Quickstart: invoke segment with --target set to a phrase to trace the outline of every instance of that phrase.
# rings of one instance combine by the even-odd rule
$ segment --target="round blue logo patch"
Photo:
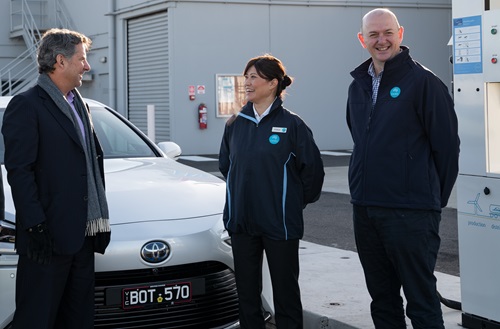
[[[390,94],[392,98],[396,98],[400,95],[401,91],[402,90],[398,87],[393,87],[390,92]]]
[[[280,141],[280,137],[276,134],[274,134],[269,137],[269,142],[272,144],[276,144]]]

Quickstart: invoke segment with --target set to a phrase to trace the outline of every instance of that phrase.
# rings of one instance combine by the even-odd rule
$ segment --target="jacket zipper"
[[[363,193],[362,202],[364,202],[366,198],[366,171],[364,167],[365,165],[366,167],[367,160],[368,144],[370,132],[371,123],[374,112],[375,103],[371,107],[369,115],[368,122],[366,128],[366,135],[364,143],[364,148],[363,152],[364,154],[363,169],[362,167],[363,173]],[[369,92],[369,97],[371,100],[371,96]]]

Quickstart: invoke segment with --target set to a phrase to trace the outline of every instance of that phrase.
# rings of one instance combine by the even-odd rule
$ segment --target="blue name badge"
[[[280,139],[280,137],[276,134],[274,134],[269,137],[269,142],[274,145],[278,143],[279,143]]]
[[[395,98],[399,97],[400,93],[401,93],[401,89],[398,87],[393,87],[390,92],[390,96],[393,98]]]

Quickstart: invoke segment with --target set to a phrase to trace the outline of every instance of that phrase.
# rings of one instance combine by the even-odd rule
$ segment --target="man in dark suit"
[[[110,240],[109,216],[105,194],[102,150],[93,129],[89,110],[76,88],[81,86],[83,74],[91,69],[86,56],[92,41],[81,33],[64,29],[51,29],[44,34],[38,50],[39,77],[36,85],[29,90],[14,97],[6,108],[2,130],[5,142],[5,165],[16,211],[16,249],[19,256],[16,286],[16,309],[13,322],[13,329],[44,328],[78,329],[93,328],[94,310],[94,252],[103,253]]]

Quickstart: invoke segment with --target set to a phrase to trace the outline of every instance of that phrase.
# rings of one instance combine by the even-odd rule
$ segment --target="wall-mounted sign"
[[[216,94],[217,109],[216,113],[217,117],[229,117],[240,111],[242,107],[246,104],[244,84],[244,77],[240,74],[216,74],[216,84],[217,96]]]

